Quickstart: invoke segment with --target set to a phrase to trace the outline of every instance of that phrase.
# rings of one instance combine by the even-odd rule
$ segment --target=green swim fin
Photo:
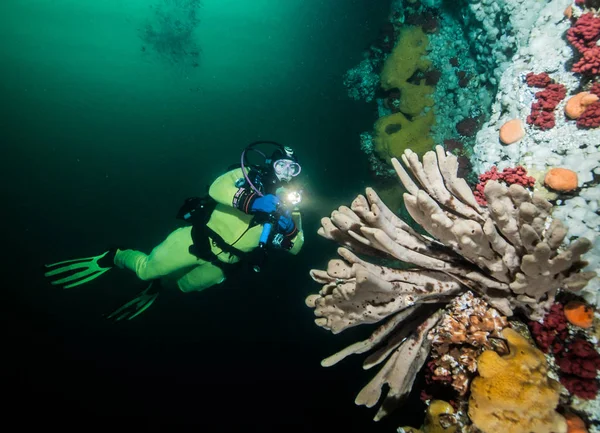
[[[142,313],[152,305],[158,296],[162,287],[160,280],[153,280],[148,287],[132,300],[128,302],[107,316],[107,319],[116,321],[125,320],[123,319],[130,320],[136,317]]]
[[[118,248],[113,248],[97,256],[68,260],[50,264],[45,266],[49,271],[45,272],[45,277],[51,277],[67,275],[61,278],[50,281],[52,285],[63,285],[64,289],[75,287],[93,280],[97,278],[109,270],[114,266],[114,258]],[[81,270],[78,272],[71,272]]]

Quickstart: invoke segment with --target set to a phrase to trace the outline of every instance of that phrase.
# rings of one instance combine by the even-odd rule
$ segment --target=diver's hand
[[[264,196],[256,198],[251,204],[250,209],[252,213],[259,212],[263,212],[269,214],[277,210],[277,208],[281,200],[276,196],[272,194],[269,194]]]
[[[291,234],[294,230],[295,229],[295,225],[293,220],[290,215],[287,211],[286,214],[280,216],[278,220],[278,222],[279,232],[283,234],[283,235],[287,235]]]

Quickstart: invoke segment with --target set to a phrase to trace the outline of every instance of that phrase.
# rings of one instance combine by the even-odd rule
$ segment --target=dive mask
[[[284,180],[289,182],[292,178],[298,176],[301,171],[301,166],[297,163],[289,159],[278,159],[273,164],[274,172],[280,181]]]

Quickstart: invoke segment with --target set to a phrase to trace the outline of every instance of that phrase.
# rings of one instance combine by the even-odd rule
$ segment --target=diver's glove
[[[66,274],[66,277],[51,281],[51,285],[61,285],[65,284],[62,288],[68,289],[88,282],[100,276],[109,270],[114,266],[114,259],[118,248],[112,248],[99,256],[68,260],[44,266],[50,270],[44,274],[47,277],[53,277],[57,275]],[[73,273],[73,271],[80,270],[82,271]]]
[[[279,232],[286,236],[288,236],[294,232],[295,230],[295,224],[293,220],[289,214],[289,212],[288,211],[286,216],[286,214],[280,216],[278,220],[278,224]]]
[[[160,280],[153,280],[145,290],[140,293],[137,297],[125,304],[109,315],[108,314],[107,319],[117,321],[125,319],[130,320],[142,313],[151,306],[158,296],[162,287]]]
[[[263,212],[269,214],[277,210],[280,200],[278,197],[272,194],[268,194],[261,197],[257,197],[251,202],[250,209],[252,213],[259,212]]]

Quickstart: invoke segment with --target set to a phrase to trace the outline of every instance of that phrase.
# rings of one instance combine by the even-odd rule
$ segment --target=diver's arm
[[[240,188],[236,187],[236,182],[244,176],[241,168],[237,168],[226,173],[218,177],[211,185],[209,189],[209,195],[219,203],[228,206],[236,208],[246,213],[250,213],[250,207],[257,194],[250,188],[245,185]]]

